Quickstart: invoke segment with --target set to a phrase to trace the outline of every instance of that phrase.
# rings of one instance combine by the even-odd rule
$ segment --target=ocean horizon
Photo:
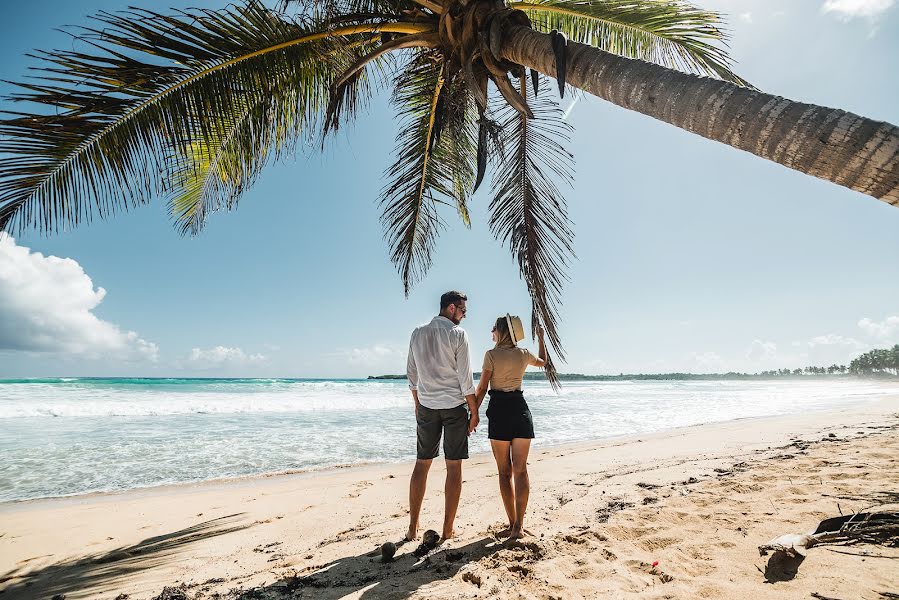
[[[415,459],[415,425],[411,398],[404,380],[335,378],[153,378],[56,377],[0,379],[0,454],[0,503],[318,469],[366,463],[396,463]],[[897,382],[846,378],[807,379],[566,381],[558,395],[546,382],[526,381],[524,389],[536,423],[535,447],[596,440],[714,422],[824,410],[874,400],[899,392]],[[489,451],[484,403],[481,409],[482,423],[470,442],[472,453]]]

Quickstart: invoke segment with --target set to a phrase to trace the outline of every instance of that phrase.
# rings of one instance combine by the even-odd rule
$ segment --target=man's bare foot
[[[405,536],[403,541],[407,542],[414,541],[418,538],[417,532],[417,528],[414,529],[410,528],[407,532]]]
[[[509,539],[514,540],[533,535],[530,531],[524,528],[516,527],[512,527],[509,533]]]

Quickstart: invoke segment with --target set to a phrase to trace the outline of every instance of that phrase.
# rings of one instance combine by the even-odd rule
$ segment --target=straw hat
[[[516,344],[525,338],[523,325],[520,317],[511,315],[507,313],[506,317],[506,321],[512,342]]]

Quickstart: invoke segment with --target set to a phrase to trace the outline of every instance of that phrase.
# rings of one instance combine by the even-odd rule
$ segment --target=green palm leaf
[[[391,180],[382,193],[382,222],[391,251],[391,259],[401,274],[407,295],[430,267],[437,236],[444,225],[437,207],[451,201],[465,222],[468,222],[467,196],[473,182],[475,171],[477,130],[475,105],[461,78],[444,79],[444,68],[431,51],[419,51],[396,79],[394,98],[402,120],[397,138],[396,162],[386,171]]]
[[[567,213],[567,205],[556,184],[557,179],[570,183],[573,178],[573,157],[561,144],[567,142],[572,128],[567,122],[561,119],[562,111],[545,93],[542,98],[528,100],[535,116],[532,120],[507,106],[501,118],[504,154],[503,161],[493,179],[493,199],[490,205],[490,228],[495,237],[508,246],[518,263],[521,275],[527,285],[532,301],[532,326],[543,325],[550,345],[561,360],[565,360],[558,329],[562,287],[567,278],[565,272],[573,255],[573,233]],[[546,371],[551,384],[559,386],[554,364],[548,360]],[[520,78],[520,91],[524,97],[527,93],[527,81]]]
[[[279,109],[272,102],[261,102],[247,108],[241,117],[233,121],[220,120],[210,129],[211,133],[206,139],[193,142],[176,158],[169,178],[171,190],[169,211],[181,232],[195,235],[200,232],[210,214],[219,210],[235,208],[240,196],[255,180],[258,174],[272,155],[277,156],[284,148],[289,139],[287,130],[274,126],[276,118],[271,114]]]
[[[312,21],[288,19],[253,2],[221,11],[194,10],[169,16],[149,11],[98,15],[99,28],[87,29],[82,37],[101,51],[92,56],[69,50],[40,53],[44,63],[35,82],[18,84],[20,92],[11,99],[57,107],[61,112],[8,113],[0,123],[0,152],[11,156],[0,165],[0,229],[34,227],[47,231],[89,220],[96,211],[101,217],[148,201],[153,195],[172,190],[165,178],[174,164],[183,166],[184,156],[209,154],[230,136],[228,126],[242,122],[247,109],[275,96],[284,99],[266,113],[274,123],[290,123],[291,135],[315,123],[327,103],[333,68],[328,65],[342,54],[344,46],[335,42]],[[349,27],[345,39],[354,40]]]
[[[216,115],[205,115],[205,119],[218,120],[210,129],[211,135],[193,142],[175,158],[171,176],[169,211],[182,233],[198,234],[211,214],[220,210],[234,210],[242,193],[252,185],[263,168],[270,162],[291,151],[301,136],[312,146],[318,131],[304,126],[313,115],[295,113],[296,109],[305,105],[301,88],[292,87],[273,97],[259,98],[255,104],[244,108],[238,119],[227,121]],[[376,77],[383,77],[383,60],[370,63],[342,92],[345,103],[329,115],[335,123],[353,116],[357,108],[370,97],[369,70],[377,70]],[[353,61],[358,53],[368,51],[369,44],[359,43],[354,49],[345,51],[328,61],[309,67],[322,71],[315,76],[321,81],[326,81]]]
[[[715,44],[727,41],[726,33],[721,29],[722,19],[717,13],[700,9],[681,0],[526,0],[519,2],[511,2],[509,6],[524,10],[530,18],[535,29],[545,31],[556,29],[574,41],[598,47],[609,52],[628,57],[640,59],[683,71],[715,77],[749,87],[747,82],[731,71],[732,62],[725,48]]]

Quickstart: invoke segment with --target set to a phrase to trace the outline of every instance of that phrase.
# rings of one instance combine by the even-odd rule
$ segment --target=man
[[[438,455],[438,449],[442,435],[446,466],[445,495],[445,515],[442,533],[443,540],[453,537],[453,525],[460,498],[462,481],[462,460],[468,459],[468,436],[477,427],[479,420],[471,368],[467,334],[459,325],[467,311],[465,293],[450,291],[442,295],[440,301],[440,313],[428,323],[417,328],[412,333],[407,363],[409,386],[414,400],[417,425],[417,458],[410,483],[410,523],[406,540],[417,540],[420,511],[426,489],[428,473],[433,459]]]

